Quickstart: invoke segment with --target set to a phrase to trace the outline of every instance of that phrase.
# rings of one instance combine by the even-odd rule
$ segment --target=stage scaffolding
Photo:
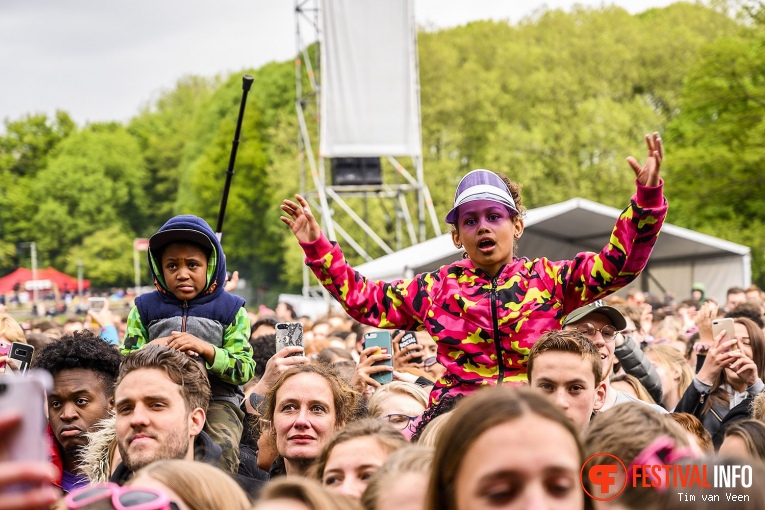
[[[428,188],[424,181],[424,172],[421,152],[407,157],[411,162],[412,172],[392,154],[366,154],[365,156],[379,157],[394,169],[392,183],[385,182],[385,176],[382,184],[334,185],[327,177],[328,158],[322,157],[317,150],[322,133],[320,128],[321,100],[321,55],[320,46],[324,41],[319,0],[295,0],[295,18],[297,55],[295,60],[296,106],[298,129],[297,137],[301,194],[306,198],[320,221],[323,230],[329,239],[340,241],[345,248],[350,247],[367,262],[373,260],[368,246],[373,242],[385,255],[427,240],[429,219],[433,236],[441,235],[441,231]],[[388,202],[393,211],[394,233],[393,246],[374,230],[361,215],[346,203],[346,197],[361,197],[365,204],[372,199]],[[303,296],[308,297],[326,294],[304,265],[303,270]],[[416,51],[416,31],[412,29],[416,83],[417,139],[421,148],[421,129],[419,95],[419,76]],[[356,239],[340,225],[339,219],[357,224],[363,233],[364,239]],[[416,195],[414,216],[406,199],[412,194]]]

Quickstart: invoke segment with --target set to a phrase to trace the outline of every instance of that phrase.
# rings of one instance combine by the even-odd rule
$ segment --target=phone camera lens
[[[3,383],[0,383],[0,395],[4,394],[5,393],[7,389],[7,385]]]

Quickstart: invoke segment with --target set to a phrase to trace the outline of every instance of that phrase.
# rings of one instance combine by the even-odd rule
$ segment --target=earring
[[[462,247],[463,247],[461,243],[459,243],[456,245],[457,249],[462,249]]]
[[[516,239],[518,239],[522,236],[519,234],[515,234],[514,237]]]

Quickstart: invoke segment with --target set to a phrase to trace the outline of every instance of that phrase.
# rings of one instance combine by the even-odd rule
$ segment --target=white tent
[[[724,302],[727,288],[735,285],[745,287],[751,284],[751,255],[748,247],[665,223],[645,271],[627,288],[638,288],[660,296],[666,291],[673,292],[679,300],[689,297],[692,284],[699,281],[706,286],[706,294]],[[621,210],[576,197],[564,202],[527,211],[524,234],[519,245],[519,255],[531,258],[546,257],[554,260],[567,259],[582,251],[600,251],[607,242]],[[400,278],[409,278],[418,273],[434,270],[459,258],[461,253],[453,244],[449,233],[355,267],[361,274],[371,279],[388,281]]]

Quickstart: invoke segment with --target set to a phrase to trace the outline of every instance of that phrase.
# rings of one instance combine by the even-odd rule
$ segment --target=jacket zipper
[[[497,384],[502,386],[504,377],[504,363],[502,355],[502,351],[499,330],[498,320],[496,307],[497,295],[496,291],[497,285],[497,280],[496,277],[492,279],[492,286],[490,295],[491,297],[491,308],[493,328],[493,332],[498,364],[498,379]]]
[[[183,310],[182,321],[181,332],[186,332],[186,323],[187,317],[188,303],[187,301],[183,301],[183,307],[182,305]]]

